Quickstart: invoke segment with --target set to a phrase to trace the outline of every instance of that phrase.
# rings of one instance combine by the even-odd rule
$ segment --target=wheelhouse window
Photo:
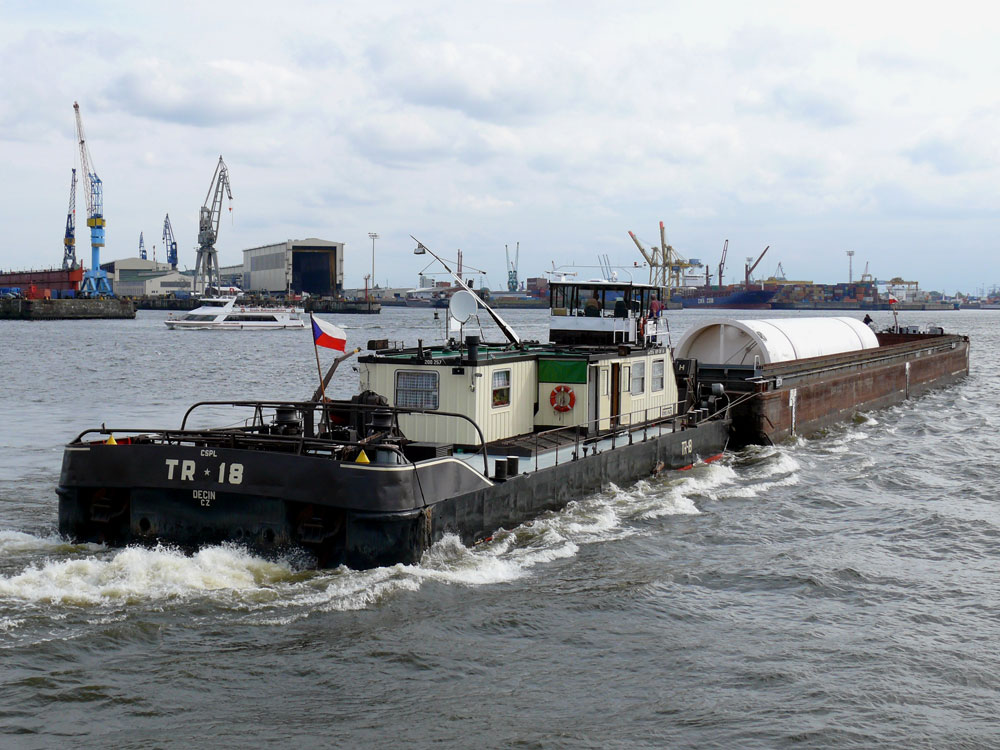
[[[431,409],[439,409],[439,377],[436,371],[396,371],[395,406],[406,408]]]
[[[511,380],[511,370],[502,370],[494,371],[492,377],[492,406],[497,407],[510,406]]]
[[[645,362],[634,362],[631,367],[631,395],[642,395],[645,391]]]
[[[651,391],[654,392],[662,391],[664,388],[664,359],[656,359],[652,361],[651,384]]]

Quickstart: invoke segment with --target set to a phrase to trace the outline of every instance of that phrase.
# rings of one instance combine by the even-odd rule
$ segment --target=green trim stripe
[[[583,360],[564,360],[538,359],[538,381],[545,383],[562,383],[585,384],[587,380],[587,362]]]

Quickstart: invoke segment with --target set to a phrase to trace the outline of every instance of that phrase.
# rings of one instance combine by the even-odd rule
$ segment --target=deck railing
[[[573,425],[541,431],[534,434],[535,442],[534,456],[536,472],[539,467],[539,440],[551,436],[573,435],[573,442],[561,446],[558,441],[554,447],[554,464],[559,465],[560,449],[572,447],[571,460],[575,460],[581,456],[581,441],[584,456],[588,446],[594,446],[595,451],[598,443],[610,439],[612,450],[616,447],[618,441],[627,439],[629,444],[633,444],[635,433],[642,431],[642,442],[647,441],[650,428],[660,428],[665,425],[669,425],[672,432],[676,432],[678,427],[693,423],[691,412],[679,413],[684,404],[680,402],[619,414],[614,417],[604,416]],[[603,422],[611,423],[609,429],[602,431],[599,426]],[[641,414],[643,418],[638,422],[634,417]],[[594,428],[592,436],[590,427]]]
[[[202,401],[193,405],[186,411],[179,430],[159,429],[112,428],[104,426],[85,430],[72,443],[81,443],[87,434],[114,435],[143,435],[169,443],[196,442],[214,446],[236,448],[237,444],[292,449],[297,453],[329,451],[331,447],[356,448],[360,449],[376,447],[380,450],[388,450],[400,457],[403,463],[413,463],[398,447],[387,443],[376,443],[373,436],[352,440],[344,440],[314,435],[314,425],[330,424],[331,414],[356,411],[391,413],[398,432],[398,415],[421,414],[465,420],[473,426],[479,438],[479,452],[483,455],[484,477],[489,475],[485,440],[482,430],[472,418],[460,413],[343,401],[312,402],[266,401]],[[253,415],[244,420],[242,428],[188,429],[187,422],[194,410],[207,406],[223,406],[253,408]],[[302,416],[302,428],[298,435],[283,435],[262,431],[275,423],[265,421],[265,410],[291,409]]]

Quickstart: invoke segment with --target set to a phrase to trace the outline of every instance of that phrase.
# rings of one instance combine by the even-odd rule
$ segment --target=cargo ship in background
[[[748,257],[744,269],[744,279],[742,283],[724,285],[723,280],[728,250],[728,239],[725,240],[717,269],[718,284],[712,285],[715,269],[695,258],[687,259],[667,243],[664,224],[661,220],[659,224],[660,246],[649,247],[648,251],[632,231],[628,233],[650,269],[650,284],[664,288],[668,307],[697,308],[720,309],[769,309],[771,300],[779,290],[779,284],[754,282],[751,276],[769,250],[769,245],[755,259]]]
[[[772,299],[778,291],[778,286],[747,289],[743,284],[718,287],[684,288],[678,291],[673,291],[670,297],[670,301],[679,302],[683,308],[740,309],[770,309]]]

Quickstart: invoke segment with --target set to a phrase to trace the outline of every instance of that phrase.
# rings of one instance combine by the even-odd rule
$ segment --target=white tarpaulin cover
[[[742,320],[717,318],[706,321],[690,329],[682,336],[675,350],[675,359],[696,359],[705,364],[753,365],[756,357],[761,364],[787,361],[878,347],[877,337],[871,329],[859,320],[848,317],[816,317]]]

